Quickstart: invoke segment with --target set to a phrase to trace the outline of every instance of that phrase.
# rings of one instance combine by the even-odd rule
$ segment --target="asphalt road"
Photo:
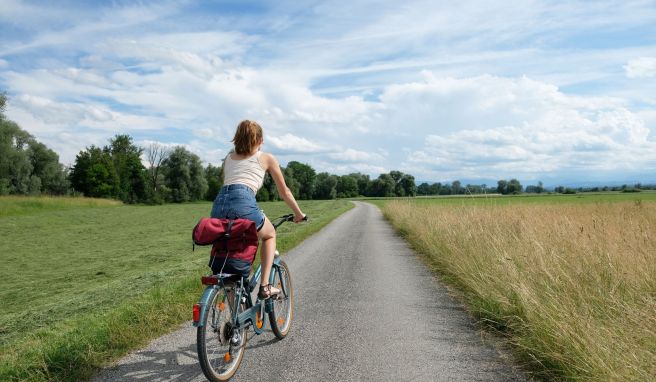
[[[233,381],[525,381],[523,373],[515,368],[491,338],[481,333],[463,309],[425,268],[401,238],[396,235],[377,208],[369,204],[356,202],[356,206],[286,255],[285,260],[290,265],[295,291],[295,315],[290,334],[283,340],[278,342],[270,331],[258,336],[251,336],[243,361]],[[117,365],[103,370],[93,381],[205,381],[197,360],[194,328],[188,323],[181,329],[154,341],[147,347],[120,360]]]

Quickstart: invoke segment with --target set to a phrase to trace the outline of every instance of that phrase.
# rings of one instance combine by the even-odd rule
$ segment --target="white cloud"
[[[1,59],[0,60],[0,69],[9,67],[9,65],[8,61]]]
[[[360,151],[349,148],[348,149],[333,153],[327,155],[329,158],[337,162],[360,162],[379,163],[383,162],[385,158],[380,154],[374,152],[370,152]]]
[[[47,98],[23,94],[12,100],[12,109],[22,109],[24,113],[30,113],[32,117],[41,121],[46,125],[54,126],[58,129],[68,129],[78,127],[84,127],[109,131],[137,130],[144,129],[148,130],[159,129],[163,122],[160,118],[117,112],[104,105],[96,103],[87,103],[57,102]]]
[[[629,61],[624,67],[625,73],[628,78],[647,78],[656,77],[656,57],[642,57]]]
[[[320,164],[316,167],[322,171],[328,172],[332,174],[343,175],[353,173],[372,174],[373,178],[377,177],[380,174],[387,173],[392,170],[387,167],[373,164],[363,163],[338,164],[330,163],[318,163]]]
[[[412,131],[426,137],[422,147],[410,153],[405,160],[409,167],[423,167],[423,176],[445,178],[466,177],[470,178],[520,176],[531,177],[537,174],[563,173],[585,169],[594,172],[608,172],[618,170],[637,170],[656,167],[656,141],[650,138],[650,130],[639,116],[625,108],[622,101],[608,98],[578,97],[567,95],[552,86],[525,78],[510,79],[487,76],[464,79],[445,78],[441,79],[427,76],[426,82],[393,86],[381,98],[394,108],[388,108],[386,119],[392,120],[397,127],[402,121],[417,128]]]
[[[287,154],[292,153],[306,153],[304,154],[312,153],[314,154],[328,151],[325,147],[310,141],[308,139],[300,137],[288,133],[281,136],[265,136],[265,145],[270,144],[274,149],[273,151]]]

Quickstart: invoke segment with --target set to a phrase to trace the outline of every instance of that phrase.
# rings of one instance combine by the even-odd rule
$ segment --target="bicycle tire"
[[[275,336],[279,339],[284,339],[289,332],[292,323],[293,315],[293,287],[290,273],[287,264],[281,260],[278,266],[273,265],[272,272],[274,272],[274,279],[272,284],[276,287],[282,290],[281,294],[277,297],[273,297],[273,308],[269,315],[269,319],[272,330]],[[282,288],[281,279],[284,279],[286,288]]]
[[[232,326],[232,315],[235,308],[240,312],[247,308],[242,304],[237,304],[236,298],[234,294],[227,293],[225,287],[220,287],[205,308],[206,312],[204,321],[197,331],[197,349],[200,366],[204,374],[209,381],[216,382],[227,381],[236,373],[243,358],[248,331],[243,328],[239,330],[241,340],[238,346],[229,344],[233,331]]]

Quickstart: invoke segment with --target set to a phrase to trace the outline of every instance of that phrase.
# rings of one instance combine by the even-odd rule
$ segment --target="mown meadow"
[[[86,379],[99,367],[157,336],[166,333],[190,318],[192,305],[199,297],[202,290],[198,276],[207,272],[209,247],[197,247],[192,253],[191,230],[200,217],[208,216],[211,203],[173,204],[157,206],[129,206],[110,201],[84,198],[52,198],[0,197],[0,259],[3,265],[0,269],[0,381],[76,381]],[[309,223],[283,225],[279,231],[278,247],[283,253],[353,206],[347,201],[300,201],[301,208],[312,218]],[[288,208],[281,202],[260,203],[268,217],[274,218],[288,212]]]
[[[656,372],[656,193],[531,197],[422,199],[377,201],[386,217],[420,254],[425,261],[464,301],[468,308],[481,322],[505,336],[522,364],[539,377],[559,380],[610,381],[652,381]]]

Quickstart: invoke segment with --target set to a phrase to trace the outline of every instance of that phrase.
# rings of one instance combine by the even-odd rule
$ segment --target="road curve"
[[[356,206],[284,256],[291,269],[295,290],[295,315],[290,334],[283,341],[277,341],[270,331],[251,337],[241,366],[233,381],[468,381],[525,381],[522,372],[511,366],[491,340],[482,335],[462,308],[423,266],[412,251],[383,218],[380,210],[371,204],[356,202]],[[153,341],[148,347],[125,357],[114,366],[103,370],[94,378],[94,382],[121,381],[206,381],[197,362],[194,328],[188,323],[179,330]]]

